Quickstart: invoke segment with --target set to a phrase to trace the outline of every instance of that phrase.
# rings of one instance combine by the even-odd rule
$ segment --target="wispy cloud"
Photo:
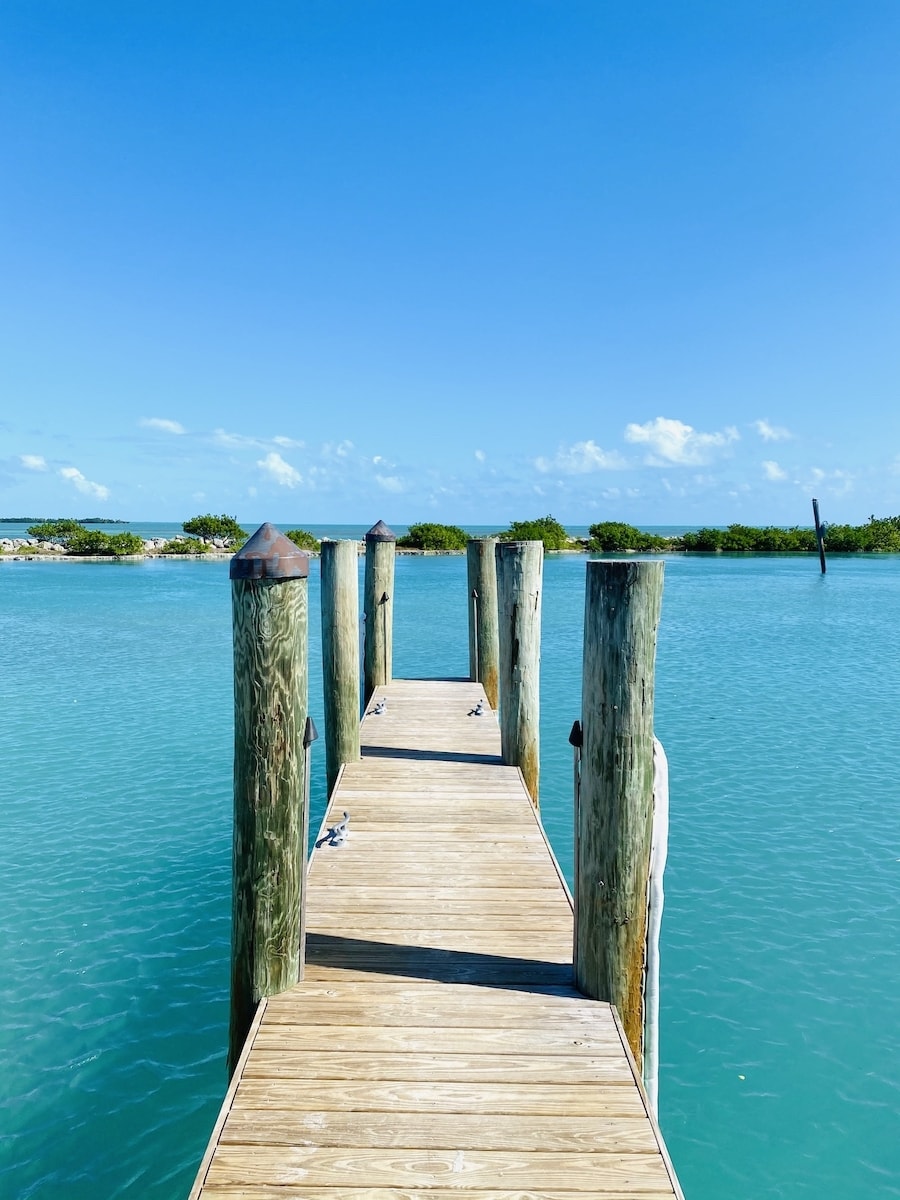
[[[259,439],[229,432],[221,428],[216,428],[213,432],[212,437],[215,444],[228,448],[250,447],[255,448],[264,448],[265,443]]]
[[[787,477],[787,472],[776,462],[772,460],[767,460],[762,463],[764,476],[767,480],[774,481],[784,481]]]
[[[264,459],[257,461],[256,465],[260,468],[281,486],[293,488],[302,483],[302,475],[276,452],[270,452]]]
[[[801,484],[806,490],[810,491],[814,488],[819,491],[823,489],[832,496],[843,496],[853,491],[855,478],[852,473],[839,469],[828,471],[813,466],[810,471],[809,478]]]
[[[474,456],[476,460],[480,463],[484,463],[486,460],[486,455],[484,451],[480,449],[476,449],[474,452]]]
[[[378,485],[384,490],[391,493],[399,493],[404,491],[404,485],[402,480],[396,476],[388,476],[376,475],[375,479]]]
[[[46,461],[42,456],[25,454],[20,456],[20,461],[23,467],[29,470],[36,471],[46,471],[48,468]]]
[[[299,448],[303,448],[305,444],[302,440],[295,439],[281,435],[277,435],[272,438],[272,443],[284,449]]]
[[[101,500],[108,500],[110,493],[109,488],[104,485],[88,480],[81,471],[73,467],[66,467],[59,470],[60,476],[72,484],[80,492]]]
[[[183,435],[186,431],[184,427],[178,422],[173,420],[162,418],[153,417],[151,418],[142,418],[139,422],[140,426],[157,430],[176,435]]]
[[[791,439],[793,435],[787,428],[773,425],[766,419],[761,419],[752,422],[752,426],[764,441],[779,441]]]
[[[560,447],[553,459],[540,457],[535,460],[535,466],[543,473],[554,471],[568,475],[589,473],[593,471],[623,469],[629,464],[617,451],[606,452],[591,439],[575,443],[568,447]]]
[[[702,465],[708,463],[717,453],[739,439],[740,435],[735,427],[730,426],[717,433],[703,433],[676,419],[658,417],[644,424],[629,423],[624,431],[625,440],[632,443],[645,444],[651,449],[645,460],[648,465],[661,466],[670,464],[683,465]]]

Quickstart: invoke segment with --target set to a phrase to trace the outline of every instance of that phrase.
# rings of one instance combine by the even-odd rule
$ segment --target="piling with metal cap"
[[[358,550],[356,542],[324,540],[321,545],[321,608],[327,792],[330,796],[342,764],[360,760],[360,675],[359,652]]]
[[[539,541],[498,541],[495,548],[497,575],[499,646],[499,693],[501,752],[504,763],[519,766],[533,803],[537,808],[539,797],[539,684],[543,543]]]
[[[662,561],[595,561],[587,563],[582,698],[580,783],[576,800],[574,965],[577,986],[586,996],[615,1004],[639,1068],[643,1059],[645,970],[648,918],[648,891],[653,813],[654,759],[653,711],[656,644],[663,585]]]
[[[234,813],[231,1006],[229,1045],[229,1073],[234,1070],[260,999],[287,989],[302,977],[304,948],[301,942],[301,918],[307,853],[303,830],[307,829],[304,737],[307,719],[308,657],[308,556],[270,524],[265,522],[231,560],[234,666]]]
[[[498,706],[499,652],[496,553],[497,538],[480,538],[467,541],[467,580],[469,603],[469,674],[471,679],[482,684],[489,704],[495,711]]]
[[[363,595],[365,619],[364,654],[364,702],[368,704],[376,688],[391,682],[392,676],[394,568],[396,538],[393,531],[380,519],[365,535],[365,570]]]

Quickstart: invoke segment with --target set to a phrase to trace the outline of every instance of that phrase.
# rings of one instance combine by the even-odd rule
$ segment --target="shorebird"
[[[349,836],[349,813],[344,811],[342,821],[329,828],[326,832],[316,843],[316,849],[326,844],[337,847],[343,845],[347,840]]]
[[[467,715],[472,716],[482,716],[484,709],[484,701],[480,698],[473,709],[471,709]]]

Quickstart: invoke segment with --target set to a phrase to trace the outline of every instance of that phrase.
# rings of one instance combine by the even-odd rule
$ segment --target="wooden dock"
[[[465,1193],[483,1200],[577,1200],[578,1195],[609,1199],[682,1197],[613,1008],[581,997],[572,986],[572,902],[517,769],[501,765],[496,717],[469,715],[483,694],[480,684],[457,681],[395,681],[377,692],[362,727],[363,761],[343,767],[322,833],[349,812],[349,837],[343,845],[320,844],[309,863],[307,965],[303,982],[261,1004],[199,1170],[190,1200],[347,1200],[350,1196],[372,1200],[447,1200]],[[383,713],[370,711],[384,697]]]

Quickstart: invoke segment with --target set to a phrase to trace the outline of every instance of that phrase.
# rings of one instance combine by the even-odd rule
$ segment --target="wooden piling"
[[[365,632],[364,645],[364,701],[367,705],[376,688],[392,680],[393,598],[396,536],[383,521],[379,520],[365,535],[365,566],[364,589]]]
[[[539,676],[543,543],[539,541],[498,541],[495,548],[498,600],[499,666],[499,692],[501,751],[504,763],[520,767],[533,804],[537,807],[539,802]]]
[[[467,546],[467,576],[469,600],[469,679],[482,683],[490,707],[496,711],[498,704],[499,652],[496,552],[497,538],[469,539]]]
[[[307,715],[308,556],[266,522],[231,560],[234,663],[234,810],[231,1011],[229,1046],[229,1073],[235,1068],[260,998],[286,990],[302,977],[301,915],[306,858],[304,799],[305,792],[304,737]]]
[[[616,1004],[639,1069],[643,1058],[644,1004],[644,970],[648,914],[647,904],[653,805],[653,714],[656,641],[662,593],[664,564],[660,561],[594,561],[587,564],[582,702],[582,749],[576,830],[574,966],[577,987],[587,996]]]
[[[330,795],[342,764],[360,760],[359,720],[360,716],[359,650],[358,551],[356,542],[324,540],[321,545],[321,609],[327,793]]]
[[[817,498],[812,498],[812,504],[816,537],[820,561],[820,568],[821,574],[825,575],[827,569],[825,551],[824,532],[824,528],[820,520],[818,502]]]

